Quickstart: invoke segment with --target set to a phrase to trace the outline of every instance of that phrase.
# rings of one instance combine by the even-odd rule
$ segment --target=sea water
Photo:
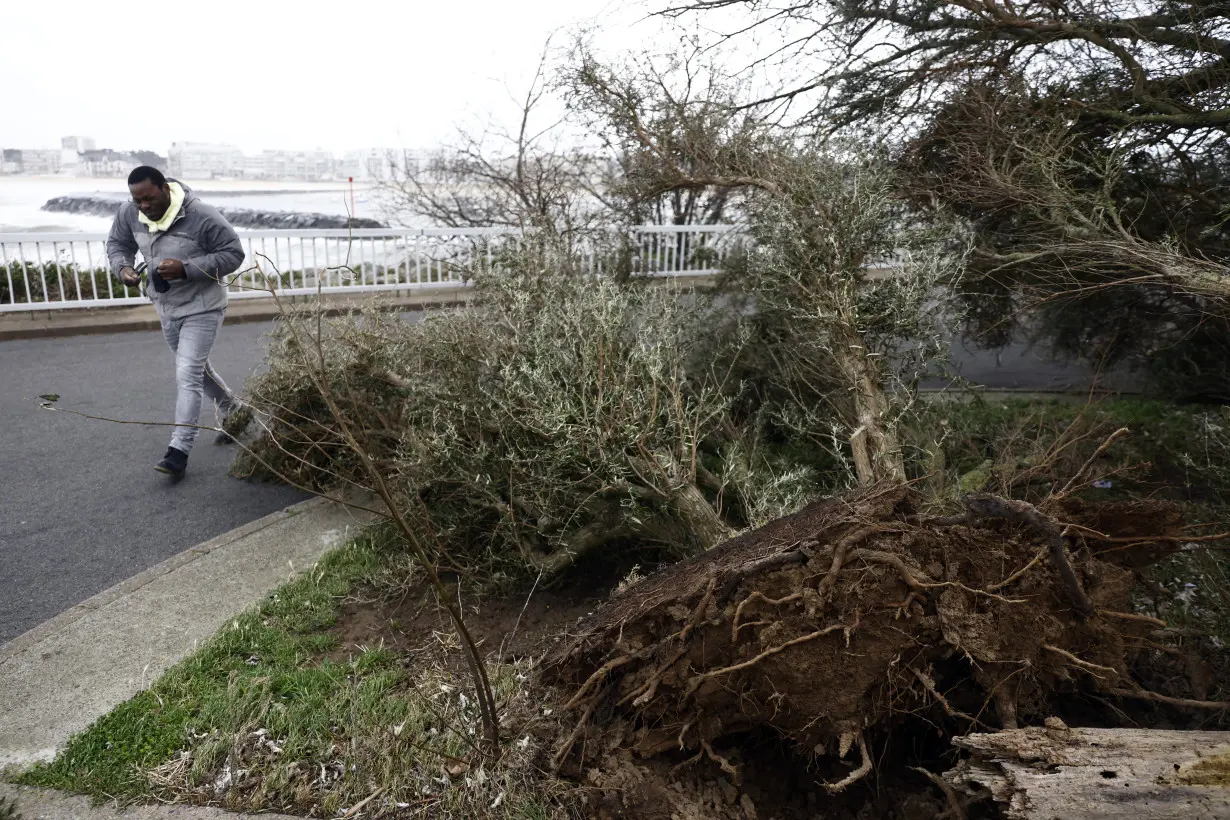
[[[99,216],[42,211],[42,206],[50,199],[63,196],[113,197],[118,203],[129,197],[125,181],[119,178],[89,178],[0,176],[0,233],[47,233],[70,232],[103,233],[110,228],[111,219]],[[195,181],[187,180],[187,184],[205,201],[220,207],[278,212],[317,213],[345,217],[351,204],[350,186],[344,182],[295,182],[215,180]],[[354,190],[354,216],[388,222],[388,215],[382,206],[378,191],[371,186],[356,184]]]

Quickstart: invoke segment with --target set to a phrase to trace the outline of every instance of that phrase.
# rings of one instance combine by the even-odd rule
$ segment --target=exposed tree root
[[[861,754],[861,764],[850,775],[835,783],[825,785],[825,789],[831,794],[837,794],[866,776],[872,769],[872,759],[868,749],[864,733],[860,731],[855,738],[855,742]]]
[[[854,627],[850,627],[840,624],[836,624],[826,628],[791,640],[767,650],[747,661],[718,669],[691,678],[685,692],[690,695],[705,681],[735,672],[751,668],[762,661],[787,649],[819,638],[837,631],[845,632],[848,643],[850,633]]]
[[[943,792],[948,802],[947,816],[955,820],[968,820],[963,801],[958,796],[952,786],[941,776],[926,769],[912,766],[912,770],[925,776],[938,788]]]
[[[556,754],[557,763],[570,759],[583,770],[623,752],[640,761],[667,754],[696,773],[707,769],[732,778],[743,776],[744,761],[715,752],[732,734],[770,732],[807,755],[837,748],[840,756],[808,758],[824,769],[816,787],[834,796],[867,776],[898,715],[917,715],[946,731],[988,727],[975,704],[993,704],[1004,728],[1052,715],[1051,697],[1070,697],[1072,689],[1208,709],[1230,705],[1168,698],[1128,687],[1128,655],[1149,640],[1160,621],[1129,612],[1134,571],[1092,558],[1080,539],[1070,559],[1059,527],[1031,505],[983,496],[971,499],[961,522],[919,520],[910,489],[874,487],[816,505],[663,570],[619,592],[577,625],[545,662],[545,679],[568,692],[566,707],[583,711],[575,729]],[[843,773],[835,767],[855,745],[861,757],[856,769]],[[961,817],[965,808],[948,794],[950,817]],[[601,742],[580,743],[591,731]],[[1100,523],[1107,536],[1116,537],[1113,527]],[[1037,534],[1048,540],[1040,551]]]

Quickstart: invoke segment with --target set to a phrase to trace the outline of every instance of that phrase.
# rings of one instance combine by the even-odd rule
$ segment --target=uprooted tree
[[[468,308],[408,323],[382,310],[304,317],[276,334],[269,369],[250,386],[265,431],[247,463],[316,487],[332,481],[377,482],[405,515],[405,531],[431,533],[421,560],[495,574],[554,576],[590,556],[684,559],[619,591],[561,640],[547,669],[573,722],[554,757],[557,768],[584,776],[614,803],[611,814],[632,811],[644,766],[718,770],[736,782],[752,770],[737,755],[748,737],[782,744],[837,796],[867,775],[901,726],[934,729],[939,743],[971,729],[1009,727],[1046,716],[1075,694],[1129,709],[1132,702],[1221,711],[1227,705],[1155,691],[1133,672],[1139,656],[1160,647],[1159,622],[1131,611],[1135,565],[1094,553],[1108,544],[1160,556],[1192,536],[1165,505],[1089,510],[1076,497],[1114,436],[1033,503],[971,495],[958,515],[944,517],[907,480],[922,473],[908,428],[917,380],[942,356],[943,289],[969,257],[968,235],[944,210],[903,196],[902,173],[884,154],[780,128],[765,119],[722,117],[733,96],[690,102],[661,73],[611,70],[581,50],[569,79],[572,105],[594,117],[626,160],[620,194],[633,206],[684,191],[737,196],[750,238],[713,293],[695,293],[634,276],[594,279],[576,268],[572,245],[553,231],[532,231],[518,243],[475,253],[474,287]],[[749,813],[703,784],[645,798],[682,816],[741,817]],[[1034,463],[1021,487],[1047,466]]]
[[[651,86],[641,73],[611,70],[582,49],[577,55],[573,80],[574,104],[604,120],[624,152],[634,157],[624,183],[629,198],[651,200],[667,192],[712,189],[737,191],[743,199],[750,248],[724,282],[730,295],[749,297],[754,306],[746,323],[753,338],[747,371],[757,406],[777,423],[818,444],[836,439],[850,456],[858,483],[905,479],[904,457],[898,427],[919,378],[943,357],[943,334],[938,324],[939,286],[959,274],[965,255],[964,240],[953,222],[911,210],[897,194],[893,172],[884,158],[843,143],[829,143],[777,132],[773,123],[744,116],[721,118],[712,109],[730,96],[684,104],[664,91],[660,75]],[[757,385],[752,370],[765,374]]]
[[[310,345],[283,333],[271,351],[271,369],[251,386],[254,401],[269,411],[264,438],[254,446],[261,459],[307,483],[345,478],[361,466],[301,369],[320,368],[370,456],[404,495],[427,511],[452,560],[522,572],[555,573],[589,553],[645,549],[681,556],[703,551],[732,533],[798,508],[821,488],[905,478],[905,450],[898,427],[912,400],[912,384],[938,356],[940,332],[927,313],[938,283],[960,263],[964,248],[951,228],[917,219],[893,195],[890,171],[880,159],[775,139],[766,128],[742,127],[732,145],[707,144],[730,155],[730,164],[710,169],[699,142],[678,142],[695,160],[682,178],[654,176],[681,172],[678,163],[653,164],[655,144],[626,141],[620,147],[638,156],[628,180],[649,198],[699,185],[738,190],[750,203],[752,244],[732,271],[730,287],[708,296],[638,278],[593,280],[574,271],[569,246],[546,231],[494,255],[491,266],[478,269],[468,310],[435,315],[413,325],[374,311],[322,321]],[[596,81],[576,87],[620,133],[632,123]],[[824,454],[832,474],[818,477],[815,463],[773,443],[783,438]],[[690,109],[672,104],[654,132],[661,140],[689,121]],[[868,267],[895,254],[895,276],[872,277]],[[710,140],[712,128],[686,133]],[[580,82],[598,77],[589,63]],[[710,101],[701,116],[714,122]]]
[[[733,780],[764,775],[744,749],[748,739],[768,734],[787,740],[794,756],[824,780],[828,793],[837,795],[873,771],[874,759],[903,768],[901,747],[890,753],[893,732],[910,732],[910,719],[948,734],[1015,726],[1055,714],[1065,701],[1085,695],[1169,703],[1182,707],[1222,710],[1230,704],[1177,699],[1149,691],[1135,680],[1131,667],[1162,622],[1133,613],[1129,599],[1135,580],[1130,568],[1092,556],[1092,548],[1115,543],[1123,531],[1153,556],[1175,549],[1174,517],[1161,505],[1122,506],[1106,517],[1068,495],[1083,477],[1079,475],[1040,506],[988,496],[971,496],[964,513],[941,519],[920,514],[917,495],[905,487],[882,485],[820,502],[620,591],[582,622],[548,660],[548,679],[563,685],[576,725],[557,751],[556,766],[585,769],[623,810],[636,814],[638,800],[660,801],[683,816],[742,817],[701,777],[686,788],[643,797],[635,787],[656,759],[711,765]],[[1078,537],[1065,537],[1055,518]],[[841,762],[854,749],[855,766]]]

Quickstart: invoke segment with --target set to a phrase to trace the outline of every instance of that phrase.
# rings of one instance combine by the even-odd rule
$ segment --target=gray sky
[[[103,147],[165,151],[172,141],[228,142],[252,152],[265,148],[323,148],[337,152],[365,147],[427,147],[452,134],[457,123],[512,116],[516,108],[509,95],[525,91],[547,37],[556,31],[559,44],[579,25],[602,25],[601,44],[608,48],[634,47],[657,29],[656,21],[642,22],[646,8],[633,0],[535,0],[519,3],[503,0],[349,0],[330,4],[285,0],[211,0],[207,3],[108,4],[90,0],[0,0],[0,78],[5,116],[0,117],[0,148],[58,148],[62,135],[91,136]]]

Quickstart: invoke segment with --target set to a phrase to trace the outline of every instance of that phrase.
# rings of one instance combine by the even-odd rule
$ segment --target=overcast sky
[[[513,115],[509,91],[524,92],[549,34],[563,44],[579,25],[601,25],[600,45],[614,49],[636,46],[660,28],[656,21],[644,21],[645,6],[636,0],[348,0],[327,3],[284,0],[212,0],[202,3],[101,3],[96,0],[0,0],[0,106],[0,148],[58,148],[62,135],[90,136],[102,147],[165,151],[172,141],[226,142],[252,153],[264,148],[323,148],[337,152],[370,147],[429,147],[453,132],[457,122]]]

